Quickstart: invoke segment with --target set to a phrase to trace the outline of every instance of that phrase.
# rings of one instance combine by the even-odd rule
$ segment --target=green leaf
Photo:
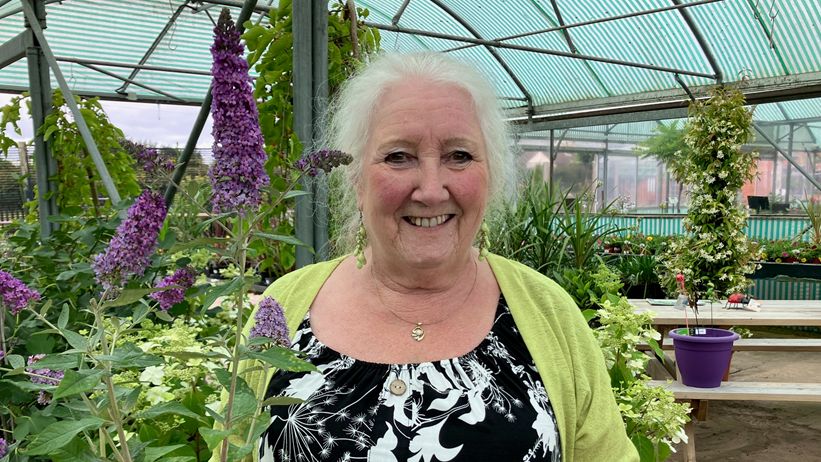
[[[83,355],[80,353],[63,353],[59,354],[49,354],[37,361],[37,368],[46,368],[54,370],[62,370],[78,368],[81,363]]]
[[[640,458],[640,462],[654,462],[656,461],[654,448],[652,443],[646,436],[637,434],[631,437],[631,440],[638,451]]]
[[[146,295],[164,289],[150,288],[135,288],[133,289],[125,289],[121,291],[116,299],[107,301],[103,304],[103,309],[121,306],[128,305],[140,300]]]
[[[285,200],[296,197],[308,195],[311,195],[311,193],[303,190],[292,190],[283,195],[283,199]]]
[[[53,393],[53,397],[56,399],[80,393],[88,392],[94,389],[100,382],[104,374],[104,370],[90,369],[75,371],[70,369],[65,371],[65,375],[59,384],[57,388]]]
[[[64,305],[59,316],[57,325],[60,330],[65,329],[69,319],[69,313],[70,311],[68,306]]]
[[[314,365],[300,358],[297,353],[290,349],[281,347],[273,347],[265,351],[259,352],[249,351],[248,356],[254,359],[266,362],[272,366],[282,370],[298,372],[313,371],[319,370]]]
[[[271,234],[267,233],[255,232],[254,235],[255,236],[271,240],[278,241],[293,245],[307,247],[309,246],[298,239],[292,236],[287,235]],[[314,253],[313,249],[308,248],[310,252]]]
[[[82,351],[87,351],[88,349],[86,338],[81,335],[68,329],[64,329],[60,331],[72,348]]]
[[[15,354],[7,355],[6,359],[9,363],[13,369],[24,368],[25,366],[25,359],[23,356]]]
[[[97,359],[104,361],[111,361],[113,366],[120,368],[141,368],[163,364],[162,358],[146,353],[138,347],[132,343],[126,343],[116,349],[114,353],[110,355],[98,356]]]
[[[145,455],[144,462],[153,462],[163,456],[180,448],[185,447],[185,445],[179,444],[178,445],[157,447],[147,447],[145,450]]]
[[[231,434],[231,430],[216,430],[209,427],[200,427],[199,432],[203,437],[208,447],[211,451],[215,450],[222,441]]]
[[[138,413],[135,417],[139,419],[145,419],[147,420],[155,418],[162,415],[172,414],[191,418],[192,419],[203,421],[203,417],[190,410],[180,403],[171,401],[158,404]]]
[[[53,386],[49,386],[41,384],[37,384],[33,383],[28,380],[18,380],[16,381],[5,379],[1,381],[4,383],[8,383],[24,391],[29,392],[37,392],[41,390],[45,390],[48,391],[54,388]],[[16,375],[11,372],[5,374],[5,376]],[[23,371],[22,369],[16,369],[12,372]]]
[[[297,398],[282,396],[275,396],[267,399],[262,402],[260,406],[282,406],[287,405],[298,404],[304,402],[304,400]]]
[[[208,290],[204,299],[203,304],[204,307],[211,307],[218,298],[226,295],[232,293],[232,292],[241,288],[243,283],[243,279],[238,277],[233,279],[227,283],[215,286]]]
[[[97,429],[105,423],[105,420],[95,417],[89,417],[75,421],[59,421],[46,427],[43,431],[37,434],[35,438],[25,449],[25,454],[29,456],[38,455],[46,455],[65,446],[81,431]]]

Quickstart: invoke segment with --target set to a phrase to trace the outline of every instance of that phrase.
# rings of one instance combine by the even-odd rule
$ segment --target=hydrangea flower
[[[152,293],[150,297],[158,301],[161,309],[165,312],[174,305],[183,301],[185,291],[193,285],[195,281],[195,273],[193,269],[189,267],[184,267],[176,270],[173,274],[162,279],[155,287],[158,288],[163,288],[171,286],[180,286],[180,287]]]
[[[269,184],[269,178],[264,168],[267,157],[263,147],[263,138],[259,127],[257,107],[254,98],[247,62],[243,55],[243,46],[240,42],[240,35],[227,9],[223,9],[214,31],[215,37],[211,50],[213,59],[212,72],[213,77],[211,114],[213,119],[213,148],[214,162],[209,171],[212,188],[212,208],[217,213],[237,210],[241,214],[259,207],[261,200],[261,190]]]
[[[37,354],[28,357],[27,365],[30,367],[26,367],[31,374],[30,381],[36,384],[51,385],[58,386],[65,374],[61,371],[57,371],[46,368],[37,368],[31,367],[46,355],[42,354]],[[51,400],[50,395],[44,390],[40,390],[37,400],[39,404],[44,405],[48,404]]]
[[[328,173],[334,168],[342,165],[346,165],[351,163],[353,159],[351,155],[338,150],[321,149],[313,152],[299,160],[295,163],[295,167],[311,177],[315,177],[321,171]]]
[[[25,308],[29,303],[40,300],[41,296],[37,291],[29,288],[21,281],[12,276],[10,273],[0,270],[0,302],[9,309],[12,315],[16,315]]]
[[[97,255],[92,265],[98,282],[106,289],[123,286],[130,275],[143,275],[156,246],[158,234],[166,215],[167,211],[163,196],[156,192],[145,190],[128,210],[126,219],[118,227],[115,234],[105,252]]]
[[[290,340],[287,325],[282,307],[276,300],[271,297],[264,297],[259,303],[257,311],[255,315],[255,322],[250,332],[250,338],[259,337],[271,338],[277,345],[290,347]]]

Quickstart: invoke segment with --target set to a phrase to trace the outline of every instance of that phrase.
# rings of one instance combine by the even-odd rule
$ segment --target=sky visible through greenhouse
[[[143,103],[111,101],[102,101],[102,105],[113,124],[122,130],[128,139],[137,142],[164,147],[176,147],[183,148],[187,142],[191,130],[200,108],[196,106],[189,106]],[[31,120],[27,114],[21,114],[22,118],[20,126],[23,132],[22,136],[14,135],[10,126],[7,133],[10,137],[18,141],[30,141],[33,137]],[[210,115],[197,144],[197,148],[210,148],[213,141],[211,135],[211,120]],[[5,105],[16,95],[0,93],[0,107]]]

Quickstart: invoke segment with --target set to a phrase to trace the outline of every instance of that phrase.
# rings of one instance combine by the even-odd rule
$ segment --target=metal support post
[[[327,105],[329,89],[328,84],[328,33],[327,26],[328,22],[327,1],[323,0],[312,0],[312,41],[311,45],[312,53],[312,66],[313,78],[312,82],[313,104],[313,121],[321,120],[321,113]],[[329,243],[328,178],[323,173],[315,178],[313,189],[314,202],[313,207],[313,246],[316,252],[315,257],[317,261],[323,261],[329,259]],[[322,125],[313,122],[313,140],[322,140]]]
[[[59,214],[56,199],[57,185],[50,179],[57,173],[57,166],[51,152],[50,146],[39,131],[52,105],[51,91],[48,66],[36,39],[31,37],[32,46],[26,50],[31,100],[31,115],[33,124],[34,142],[34,155],[36,179],[38,194],[38,215],[40,226],[40,235],[44,240],[57,228],[57,224],[50,221],[48,217]],[[41,21],[45,27],[45,5],[39,0],[34,3],[36,13],[32,19],[36,22]],[[28,20],[25,27],[30,27]],[[31,34],[30,28],[27,32]]]
[[[24,13],[27,19],[27,25],[33,33],[36,41],[55,77],[63,93],[64,98],[74,117],[77,127],[80,132],[89,153],[95,165],[110,199],[113,204],[120,202],[120,197],[110,176],[89,129],[75,101],[72,93],[46,40],[33,8],[29,3],[30,1],[39,3],[43,0],[24,0],[22,4]],[[43,6],[43,16],[45,11]]]
[[[299,1],[292,4],[293,44],[293,85],[294,99],[293,103],[294,117],[294,130],[303,147],[303,155],[307,155],[312,148],[313,128],[313,87],[312,38],[313,1]],[[295,199],[296,204],[295,229],[297,239],[310,246],[314,244],[313,205],[313,196],[303,195]],[[296,265],[298,269],[314,262],[314,257],[308,248],[299,245],[296,249]],[[307,176],[303,176],[301,180],[302,190],[313,192],[313,180]]]
[[[785,200],[784,198],[785,203],[790,204],[791,183],[791,179],[792,171],[791,165],[788,164],[787,168],[786,177]],[[788,140],[788,146],[787,151],[790,157],[794,156],[793,155],[794,139],[794,124],[790,123],[789,125]]]

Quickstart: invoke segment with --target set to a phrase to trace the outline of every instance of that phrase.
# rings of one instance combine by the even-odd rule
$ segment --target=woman
[[[285,308],[294,348],[304,352],[319,372],[284,372],[251,381],[260,395],[299,397],[302,404],[271,407],[271,423],[259,442],[259,460],[482,461],[639,460],[625,434],[599,349],[572,299],[553,282],[529,268],[486,252],[482,224],[487,208],[499,202],[511,169],[505,125],[491,87],[475,70],[441,54],[381,55],[342,88],[331,119],[331,146],[354,155],[346,175],[352,212],[347,228],[356,234],[355,254],[302,269],[277,280],[266,292]]]

